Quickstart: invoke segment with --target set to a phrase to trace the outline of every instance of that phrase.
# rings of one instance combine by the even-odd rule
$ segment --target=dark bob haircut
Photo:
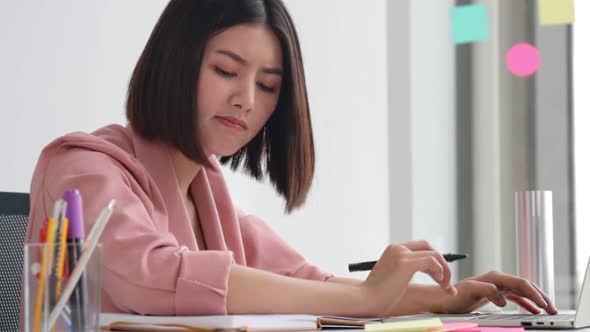
[[[219,158],[222,164],[229,164],[234,171],[240,167],[248,174],[259,181],[267,175],[278,193],[285,198],[285,211],[290,212],[304,203],[312,183],[315,161],[315,154],[306,85],[300,48],[296,30],[285,6],[281,0],[171,0],[160,17],[137,63],[130,80],[126,108],[127,118],[135,132],[145,139],[162,141],[182,151],[188,158],[206,166],[210,166],[198,140],[196,118],[197,84],[206,43],[215,35],[233,26],[246,23],[265,23],[276,35],[280,42],[283,54],[283,79],[277,107],[261,131],[246,145],[234,154]]]

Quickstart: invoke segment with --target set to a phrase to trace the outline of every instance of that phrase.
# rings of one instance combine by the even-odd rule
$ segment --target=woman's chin
[[[237,152],[238,152],[241,147],[237,148],[233,148],[227,147],[225,148],[221,148],[216,150],[214,154],[221,157],[229,157],[233,155]]]

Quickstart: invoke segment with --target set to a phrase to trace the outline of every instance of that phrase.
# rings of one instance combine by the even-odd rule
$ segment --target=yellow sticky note
[[[430,319],[415,320],[391,322],[365,324],[365,331],[370,332],[398,332],[396,331],[413,332],[438,331],[443,329],[442,321],[438,318],[434,318]]]
[[[571,24],[574,22],[574,0],[538,0],[539,21],[541,25]]]

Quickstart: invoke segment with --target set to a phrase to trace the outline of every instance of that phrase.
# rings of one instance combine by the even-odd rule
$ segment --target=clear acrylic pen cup
[[[66,288],[73,266],[68,266],[68,253],[74,252],[75,244],[66,244],[63,248],[57,244],[53,245],[42,243],[25,243],[23,262],[23,321],[24,332],[42,332],[99,331],[99,319],[101,300],[101,291],[102,275],[101,271],[102,249],[100,243],[92,253],[85,270],[57,320],[53,326],[48,326],[48,322],[51,311]],[[62,249],[66,251],[62,258],[60,253]],[[61,274],[60,271],[60,261],[63,266]]]
[[[515,202],[517,246],[517,274],[521,277],[530,280],[539,286],[548,296],[555,303],[554,276],[554,253],[553,220],[552,192],[544,190],[531,190],[529,191],[516,192],[515,197]]]

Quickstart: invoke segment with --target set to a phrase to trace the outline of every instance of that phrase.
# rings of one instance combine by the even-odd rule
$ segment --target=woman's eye
[[[235,73],[229,72],[224,70],[219,67],[215,66],[214,68],[216,72],[220,75],[224,77],[229,77],[227,78],[234,77],[237,75]]]
[[[275,92],[274,88],[269,87],[266,85],[262,83],[258,83],[258,85],[261,89],[262,90],[266,92],[273,93]]]
[[[226,71],[219,67],[214,65],[214,69],[216,73],[223,77],[230,78],[236,77],[238,75],[235,73]],[[263,83],[259,82],[257,84],[262,91],[270,93],[274,93],[275,89],[266,85]]]

